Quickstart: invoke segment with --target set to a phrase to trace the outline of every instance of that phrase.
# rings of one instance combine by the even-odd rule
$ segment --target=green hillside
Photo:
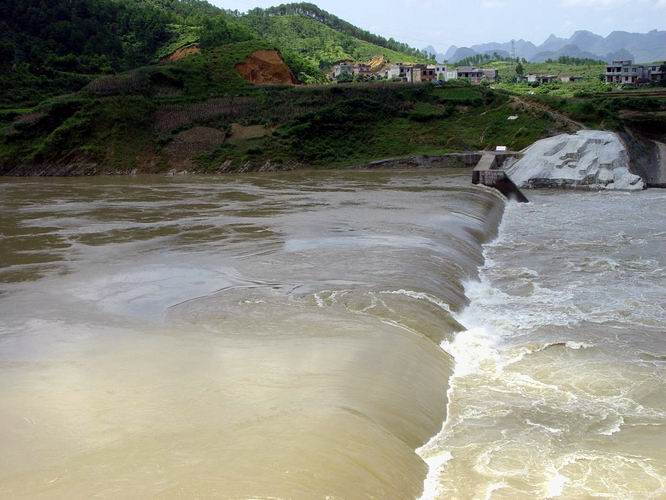
[[[324,71],[337,62],[345,60],[368,61],[377,56],[383,56],[388,62],[428,62],[425,56],[412,53],[400,52],[365,41],[337,31],[314,19],[297,15],[265,16],[254,13],[242,20],[255,32],[259,33],[261,37],[280,49],[287,60],[303,59],[306,63],[301,69],[299,77],[306,81],[324,81]]]
[[[547,95],[563,97],[570,97],[588,95],[607,92],[611,89],[601,81],[600,76],[605,72],[605,64],[593,61],[583,60],[575,60],[569,63],[559,62],[531,63],[527,62],[521,63],[525,75],[533,74],[580,77],[582,81],[564,83],[560,82],[535,87],[524,83],[514,83],[517,65],[515,61],[493,61],[484,63],[484,67],[496,68],[501,82],[495,87],[519,95]]]
[[[521,149],[540,137],[562,130],[560,125],[541,112],[526,113],[517,121],[507,120],[515,111],[509,97],[486,88],[453,83],[443,87],[391,83],[288,87],[264,87],[252,85],[240,77],[234,67],[255,51],[273,47],[266,42],[252,40],[205,49],[200,53],[170,64],[152,65],[95,80],[77,94],[48,100],[35,107],[0,112],[0,174],[44,173],[49,175],[144,172],[163,172],[173,168],[191,171],[208,172],[260,169],[269,164],[278,168],[327,167],[353,164],[389,157],[493,148],[498,143]]]
[[[372,35],[305,3],[241,15],[225,12],[198,0],[45,0],[38,13],[25,6],[0,13],[14,16],[1,32],[5,70],[0,73],[0,175],[70,175],[165,171],[220,172],[309,167],[321,168],[360,164],[388,157],[492,149],[499,144],[520,150],[540,138],[569,129],[575,124],[550,111],[554,108],[579,120],[619,129],[643,101],[589,98],[561,99],[552,95],[517,97],[489,85],[473,86],[465,82],[450,82],[442,86],[389,83],[293,86],[290,69],[304,81],[317,81],[329,65],[341,59],[367,60],[380,55],[389,60],[419,60],[420,53],[397,42]],[[154,62],[195,40],[200,46],[186,57]],[[647,129],[663,118],[650,115],[638,125]],[[527,71],[555,73],[558,68],[527,66]],[[515,70],[512,64],[496,63],[504,76]],[[581,66],[575,71],[586,72],[591,83],[594,69]],[[663,102],[649,102],[650,109],[663,110]],[[34,23],[28,30],[20,27],[24,22]],[[89,36],[95,43],[82,42]]]
[[[185,45],[198,42],[209,47],[250,40],[266,41],[281,51],[294,72],[306,83],[324,81],[324,68],[341,59],[367,60],[381,54],[391,60],[411,61],[421,57],[421,53],[403,44],[374,35],[353,26],[309,4],[282,5],[279,10],[254,10],[248,15],[225,11],[201,0],[40,0],[35,2],[0,1],[0,106],[11,107],[35,104],[46,98],[77,91],[99,76],[119,73],[154,62]]]

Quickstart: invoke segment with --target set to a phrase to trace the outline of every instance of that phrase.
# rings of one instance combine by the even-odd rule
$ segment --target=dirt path
[[[524,109],[527,109],[545,112],[551,116],[555,120],[561,122],[578,130],[587,129],[586,126],[555,110],[542,103],[520,97],[521,96],[512,96],[512,101],[520,106]]]

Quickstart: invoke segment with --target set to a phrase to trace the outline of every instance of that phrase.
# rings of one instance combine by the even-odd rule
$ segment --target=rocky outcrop
[[[574,134],[563,134],[536,142],[525,151],[523,157],[505,168],[510,177],[518,187],[533,188],[565,187],[590,189],[641,190],[645,188],[645,183],[641,177],[630,172],[630,158],[627,148],[618,135],[611,132],[587,130],[582,130]]]
[[[274,50],[259,50],[248,56],[244,62],[240,63],[235,66],[236,71],[246,80],[256,85],[295,85],[297,82],[295,77],[278,52]]]

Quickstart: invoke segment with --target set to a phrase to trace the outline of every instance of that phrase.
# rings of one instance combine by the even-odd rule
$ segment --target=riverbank
[[[499,144],[518,151],[542,137],[568,130],[568,125],[559,122],[541,110],[521,109],[506,95],[487,88],[460,83],[438,88],[428,85],[386,84],[291,88],[254,88],[250,94],[239,96],[224,95],[207,99],[145,95],[90,96],[84,93],[53,100],[0,122],[0,175],[36,175],[49,176],[144,173],[166,173],[173,170],[206,173],[241,171],[287,170],[307,166],[315,168],[344,168],[390,158],[414,156],[435,156],[493,149]]]
[[[215,171],[208,170],[203,173],[196,170],[186,170],[172,169],[162,173],[142,174],[136,169],[125,172],[115,172],[111,170],[105,170],[94,163],[76,162],[66,165],[25,165],[7,169],[4,177],[64,177],[113,176],[164,175],[171,177],[207,175],[223,175],[288,172],[296,171],[309,172],[332,170],[415,170],[442,169],[465,169],[474,168],[482,156],[482,152],[465,152],[437,155],[427,155],[409,156],[376,160],[365,163],[342,167],[338,166],[320,167],[299,163],[277,163],[269,161],[263,164],[249,163],[239,166],[235,166],[230,163],[224,163]]]

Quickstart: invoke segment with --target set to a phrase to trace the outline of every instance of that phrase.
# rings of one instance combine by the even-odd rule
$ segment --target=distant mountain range
[[[603,61],[608,61],[618,59],[632,59],[637,62],[649,62],[666,60],[666,31],[653,30],[647,33],[632,33],[621,31],[616,31],[605,37],[584,30],[575,32],[570,38],[561,38],[551,34],[545,42],[538,46],[531,42],[522,39],[514,41],[516,56],[532,62],[542,62],[548,59],[556,59],[562,56],[596,59]],[[466,47],[451,46],[445,53],[440,53],[430,46],[425,49],[428,53],[435,54],[438,60],[453,63],[474,55],[498,53],[504,57],[513,53],[512,41],[502,43],[492,42]]]

